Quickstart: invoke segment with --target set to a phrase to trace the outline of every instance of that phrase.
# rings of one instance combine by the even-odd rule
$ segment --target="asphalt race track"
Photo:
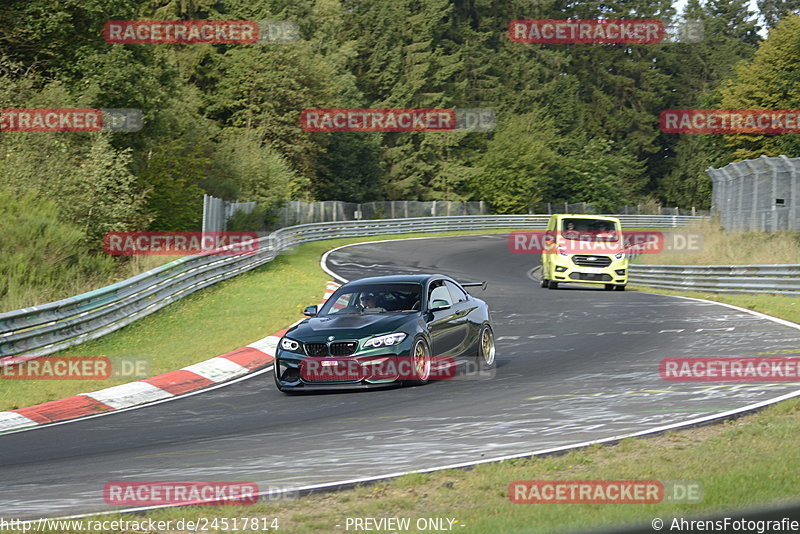
[[[262,489],[307,486],[522,453],[603,438],[684,421],[772,399],[800,388],[796,383],[742,383],[664,382],[658,375],[658,362],[665,357],[698,356],[754,356],[759,352],[800,347],[800,330],[719,305],[637,292],[611,292],[575,286],[557,290],[542,289],[527,274],[539,264],[536,256],[510,254],[503,234],[384,242],[344,248],[329,255],[328,267],[347,279],[388,273],[440,272],[464,281],[489,280],[487,291],[472,291],[490,304],[498,344],[496,376],[477,380],[464,377],[413,388],[287,396],[275,390],[271,372],[202,394],[130,411],[0,436],[0,515],[6,519],[51,517],[112,509],[102,501],[102,487],[108,481],[204,480],[257,482]],[[253,332],[253,339],[268,332]]]

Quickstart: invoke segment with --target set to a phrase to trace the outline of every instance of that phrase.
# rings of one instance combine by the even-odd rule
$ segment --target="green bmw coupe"
[[[495,345],[489,310],[486,302],[469,294],[464,287],[486,287],[485,283],[459,283],[447,276],[426,274],[373,277],[350,282],[339,288],[320,308],[311,305],[304,311],[308,318],[287,331],[278,344],[274,365],[275,383],[284,392],[323,389],[369,388],[397,384],[421,385],[433,380],[449,379],[469,373],[484,376],[493,371],[495,359]]]

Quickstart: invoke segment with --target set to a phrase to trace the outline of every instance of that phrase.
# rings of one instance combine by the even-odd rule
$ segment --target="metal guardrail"
[[[238,255],[204,254],[184,257],[121,282],[76,296],[49,303],[0,314],[0,363],[5,364],[46,355],[106,335],[156,311],[196,291],[269,262],[282,251],[302,243],[333,238],[374,236],[403,233],[436,232],[494,229],[545,229],[549,215],[479,215],[481,216],[434,217],[316,223],[287,227],[261,238],[257,252]],[[680,227],[707,217],[648,215],[619,215],[623,227],[664,228]]]
[[[764,293],[800,296],[800,264],[770,265],[733,265],[729,266],[719,265],[690,266],[682,265],[647,265],[635,264],[630,266],[629,283],[667,289],[694,290],[710,292],[739,293]]]

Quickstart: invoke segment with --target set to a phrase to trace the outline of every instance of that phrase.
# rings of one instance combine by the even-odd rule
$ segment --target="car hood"
[[[324,340],[329,336],[334,336],[339,339],[346,338],[359,338],[367,336],[394,332],[408,322],[416,318],[420,314],[398,313],[376,313],[372,314],[354,314],[311,317],[287,332],[288,336],[303,341],[310,341],[318,339]]]

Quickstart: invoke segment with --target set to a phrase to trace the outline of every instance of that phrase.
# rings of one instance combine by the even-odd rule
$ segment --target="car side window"
[[[453,303],[458,303],[463,302],[467,300],[467,295],[463,290],[453,283],[445,280],[445,284],[448,289],[452,299]]]
[[[444,284],[444,281],[439,280],[434,282],[430,285],[428,298],[429,308],[436,308],[446,306],[451,306],[453,302],[448,289]]]
[[[334,302],[329,312],[330,313],[336,313],[350,306],[353,297],[353,293],[344,293]]]

